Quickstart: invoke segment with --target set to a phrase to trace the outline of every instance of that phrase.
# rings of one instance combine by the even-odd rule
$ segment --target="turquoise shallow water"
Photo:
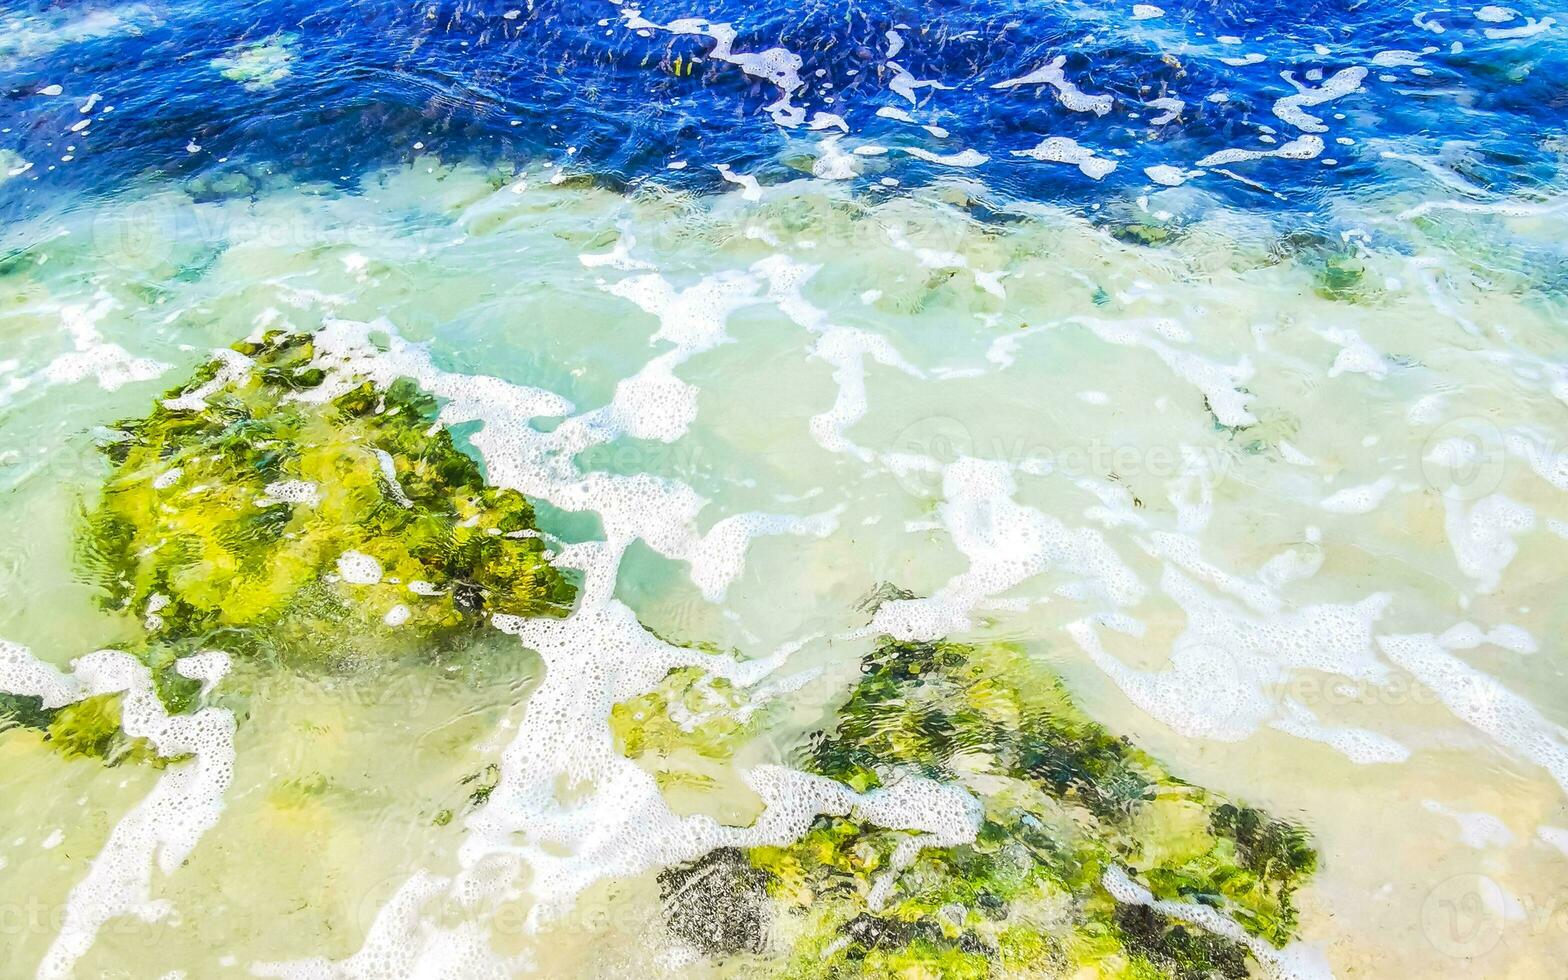
[[[0,943],[20,976],[1546,976],[1560,957],[1568,760],[1556,571],[1564,557],[1561,141],[1545,114],[1562,19],[1542,10],[1320,11],[1338,30],[1222,10],[852,11],[841,24],[814,8],[771,36],[805,84],[791,89],[745,58],[783,15],[765,11],[399,9],[365,16],[235,7],[232,30],[175,5],[16,12],[0,52],[13,91],[0,316]],[[1188,69],[1190,125],[1155,139],[1140,74],[1162,47]],[[636,136],[636,106],[738,120],[714,137]],[[1497,140],[1443,138],[1402,101],[1496,120]],[[845,124],[792,126],[779,96]],[[1062,77],[995,87],[1055,61]],[[1039,30],[1015,46],[1008,17]],[[359,32],[382,31],[384,65]]]

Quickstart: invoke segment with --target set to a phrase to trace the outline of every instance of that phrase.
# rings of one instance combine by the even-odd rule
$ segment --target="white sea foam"
[[[1306,112],[1304,108],[1318,106],[1345,96],[1359,90],[1368,73],[1367,68],[1356,66],[1340,70],[1316,87],[1301,84],[1296,79],[1293,72],[1284,72],[1280,75],[1296,89],[1295,94],[1280,98],[1273,104],[1273,112],[1276,117],[1306,133],[1320,133],[1328,131],[1321,118]]]
[[[1217,151],[1200,158],[1195,164],[1199,167],[1213,167],[1273,157],[1282,159],[1299,160],[1315,159],[1323,153],[1324,143],[1320,137],[1308,134],[1282,144],[1272,150],[1252,150],[1240,148],[1233,148]]]
[[[1044,66],[1024,75],[993,84],[992,89],[1008,89],[1031,85],[1046,84],[1054,89],[1062,105],[1067,109],[1078,112],[1089,112],[1101,117],[1109,112],[1114,105],[1114,98],[1109,95],[1090,95],[1083,92],[1078,86],[1067,79],[1063,70],[1066,60],[1065,55],[1058,55]]]
[[[1145,173],[1153,182],[1166,186],[1178,186],[1195,177],[1201,175],[1202,170],[1187,170],[1180,167],[1169,165],[1153,165],[1145,168]]]
[[[1495,40],[1531,37],[1549,30],[1555,25],[1556,20],[1549,16],[1538,19],[1527,17],[1525,23],[1515,27],[1503,28],[1493,27],[1485,28],[1483,32],[1487,38]]]
[[[1366,375],[1374,379],[1384,379],[1388,374],[1388,364],[1384,357],[1354,329],[1334,326],[1319,328],[1315,331],[1324,340],[1341,347],[1327,373],[1330,378],[1349,373]]]
[[[1568,731],[1544,718],[1532,704],[1491,677],[1460,660],[1434,636],[1427,634],[1379,636],[1379,646],[1394,664],[1406,670],[1434,692],[1455,715],[1492,739],[1496,744],[1545,769],[1568,793]]]
[[[1234,365],[1213,361],[1174,344],[1192,340],[1191,334],[1174,321],[1163,318],[1135,320],[1114,320],[1077,316],[1064,322],[1087,328],[1106,343],[1147,349],[1156,355],[1175,374],[1201,390],[1216,418],[1224,425],[1241,426],[1253,424],[1257,419],[1247,410],[1249,396],[1242,386],[1253,374],[1252,362],[1245,355]]]
[[[37,379],[49,384],[72,384],[91,378],[103,389],[113,391],[125,385],[157,378],[168,368],[167,364],[145,357],[133,356],[121,346],[104,340],[98,328],[100,321],[119,305],[112,297],[100,292],[92,304],[69,304],[60,309],[60,325],[71,340],[73,349],[58,356],[38,372]]]
[[[213,377],[183,394],[162,400],[164,407],[171,411],[199,412],[207,407],[206,398],[247,375],[252,365],[250,358],[230,348],[220,348],[211,352],[220,365]]]
[[[1179,119],[1186,107],[1185,101],[1179,98],[1167,96],[1149,100],[1146,104],[1152,108],[1161,109],[1161,114],[1150,119],[1149,124],[1155,126],[1161,126],[1166,125]]]
[[[888,84],[888,89],[904,98],[913,106],[919,104],[919,90],[925,88],[940,90],[950,87],[934,79],[918,79],[896,62],[888,61],[887,66],[892,73],[892,77]]]
[[[1470,848],[1506,847],[1513,843],[1514,835],[1500,819],[1492,814],[1478,811],[1470,812],[1457,811],[1436,800],[1428,799],[1422,801],[1422,806],[1430,812],[1449,818],[1457,824],[1461,842]]]
[[[971,629],[974,609],[1049,568],[1068,571],[1087,580],[1091,596],[1097,596],[1114,606],[1133,604],[1143,596],[1143,587],[1133,572],[1095,529],[1072,529],[1056,518],[1015,502],[1016,484],[1008,466],[1000,462],[961,457],[942,471],[944,501],[937,511],[955,546],[968,559],[970,567],[927,598],[884,602],[875,615],[869,630],[907,640],[932,640]]]
[[[1536,829],[1538,839],[1559,851],[1563,856],[1568,857],[1568,829],[1544,825]]]
[[[916,147],[908,147],[903,151],[918,159],[948,167],[971,168],[979,166],[987,162],[989,158],[977,150],[969,149],[950,154],[938,154]]]
[[[736,173],[727,164],[720,164],[715,166],[723,179],[730,183],[740,186],[743,199],[750,201],[758,201],[762,199],[762,190],[758,181],[754,176]]]
[[[37,969],[38,980],[74,977],[76,963],[91,948],[103,926],[119,916],[133,915],[149,922],[166,918],[173,911],[167,902],[153,898],[154,868],[166,877],[178,869],[218,818],[234,767],[234,718],[228,710],[208,707],[188,715],[169,715],[159,699],[146,666],[126,653],[106,649],[76,659],[69,675],[37,660],[24,648],[0,639],[0,691],[41,698],[45,708],[57,708],[88,697],[121,694],[121,724],[126,737],[147,739],[162,757],[193,756],[192,760],[166,767],[150,794],[117,823],[84,877],[69,891],[58,932]],[[205,693],[228,671],[227,656],[211,651],[188,659],[182,672],[203,682]]]
[[[1344,514],[1364,514],[1375,510],[1398,483],[1393,477],[1384,476],[1372,483],[1342,488],[1322,500],[1319,505],[1326,511]]]
[[[1374,733],[1324,727],[1302,704],[1276,703],[1265,692],[1300,671],[1318,671],[1376,684],[1386,679],[1388,671],[1375,654],[1373,627],[1390,603],[1388,594],[1375,594],[1349,605],[1310,605],[1291,610],[1277,595],[1277,585],[1237,578],[1202,560],[1183,537],[1168,534],[1151,537],[1149,547],[1169,560],[1161,577],[1161,590],[1186,613],[1186,627],[1174,642],[1166,664],[1159,670],[1141,671],[1128,667],[1103,646],[1094,623],[1085,619],[1069,626],[1069,633],[1090,658],[1140,707],[1184,735],[1230,741],[1245,738],[1265,722],[1290,733],[1335,746],[1355,762],[1398,761],[1408,753],[1392,740]],[[1198,583],[1204,579],[1244,601],[1249,610],[1204,591]]]
[[[1117,167],[1116,161],[1098,157],[1094,150],[1080,145],[1072,138],[1057,136],[1045,138],[1030,150],[1012,151],[1013,156],[1034,159],[1040,161],[1075,165],[1083,174],[1096,180],[1102,179]]]
[[[1283,714],[1269,723],[1272,728],[1303,739],[1327,745],[1358,765],[1401,763],[1408,759],[1412,753],[1406,746],[1383,734],[1357,727],[1323,725],[1312,712],[1298,701],[1286,697],[1281,703]]]
[[[383,570],[379,562],[373,557],[357,551],[350,550],[343,553],[337,560],[337,573],[346,583],[358,585],[372,585],[381,582]]]
[[[886,338],[863,330],[831,324],[824,312],[810,304],[801,293],[802,285],[817,272],[818,268],[778,255],[760,261],[752,268],[768,282],[768,297],[790,319],[816,336],[811,355],[833,366],[837,393],[833,407],[810,418],[810,430],[813,437],[827,451],[849,453],[869,461],[872,457],[869,451],[855,445],[847,435],[847,430],[864,416],[868,406],[865,379],[868,360],[900,370],[914,377],[922,377],[921,372],[902,358]]]
[[[1484,593],[1495,591],[1499,587],[1503,572],[1518,552],[1517,536],[1536,527],[1536,516],[1533,509],[1502,494],[1493,494],[1471,503],[1455,493],[1444,494],[1445,527],[1455,560],[1463,573],[1475,581],[1477,590]]]
[[[299,504],[314,506],[320,502],[320,492],[316,484],[308,481],[291,480],[271,482],[264,487],[265,496],[257,502],[259,506],[270,506],[278,504]]]

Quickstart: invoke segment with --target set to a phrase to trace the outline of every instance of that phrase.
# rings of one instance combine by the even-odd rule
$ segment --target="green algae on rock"
[[[1271,249],[1271,257],[1276,261],[1296,260],[1311,274],[1314,291],[1324,299],[1341,302],[1366,302],[1376,298],[1381,288],[1369,278],[1365,259],[1353,243],[1332,238],[1316,232],[1298,231],[1282,236]]]
[[[687,750],[709,759],[729,759],[734,741],[746,732],[749,715],[747,698],[728,679],[712,677],[697,667],[681,667],[670,672],[655,690],[612,708],[610,724],[619,752],[634,760],[649,755],[661,757]]]
[[[0,735],[11,729],[27,729],[64,757],[95,759],[110,767],[125,762],[163,765],[172,760],[159,756],[155,747],[147,740],[126,735],[121,726],[121,696],[116,694],[94,696],[56,708],[45,708],[38,697],[12,695],[0,690]]]
[[[291,73],[291,65],[295,58],[296,36],[291,34],[279,34],[263,41],[237,45],[224,56],[212,60],[211,64],[224,78],[241,84],[247,91],[264,91],[272,88]]]
[[[302,396],[323,383],[310,335],[277,332],[224,352],[159,401],[147,418],[120,423],[105,450],[114,466],[97,507],[89,516],[81,552],[112,608],[141,617],[152,646],[213,643],[243,658],[335,669],[443,649],[479,627],[490,614],[551,615],[568,610],[575,590],[549,562],[530,503],[519,493],[486,485],[478,466],[436,422],[437,402],[406,378],[380,390],[368,380],[323,403]]]
[[[669,809],[678,814],[702,813],[734,826],[748,824],[756,815],[754,795],[740,775],[746,767],[738,761],[776,715],[776,690],[753,689],[713,675],[698,665],[673,668],[652,690],[612,707],[608,724],[615,749],[653,777]],[[704,649],[703,644],[676,644],[693,649]]]
[[[784,951],[789,976],[993,977],[998,976],[1072,976],[1085,969],[1107,976],[1199,978],[1249,976],[1249,957],[1290,942],[1296,927],[1292,893],[1315,868],[1316,856],[1301,829],[1179,780],[1141,751],[1082,715],[1055,677],[1013,649],[947,643],[904,643],[885,638],[869,656],[835,728],[812,737],[804,768],[865,791],[913,773],[961,785],[983,803],[984,815],[975,840],[961,846],[912,848],[912,835],[841,817],[819,817],[803,839],[789,846],[752,848],[743,863],[730,860],[671,870],[660,880],[683,900],[667,914],[675,932],[709,954],[760,951],[758,935],[718,948],[717,938],[737,932],[731,927],[698,928],[693,910],[737,906],[726,914],[769,924],[769,948]],[[1239,926],[1231,938],[1182,920],[1165,902],[1207,907]],[[1125,874],[1154,897],[1148,905],[1118,901],[1107,887],[1108,876]],[[731,897],[766,893],[767,916],[745,903],[706,901],[713,887]]]

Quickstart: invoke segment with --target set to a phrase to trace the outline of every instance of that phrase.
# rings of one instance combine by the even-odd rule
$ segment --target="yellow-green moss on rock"
[[[54,709],[44,708],[38,698],[0,693],[0,735],[11,729],[30,729],[40,739],[65,757],[94,759],[110,766],[125,762],[162,764],[168,761],[159,756],[154,746],[147,740],[126,735],[121,726],[121,695],[101,695],[88,698]]]
[[[803,977],[943,977],[1078,976],[1206,978],[1249,976],[1248,947],[1141,905],[1118,903],[1103,886],[1107,870],[1119,867],[1160,899],[1212,906],[1273,946],[1292,940],[1297,922],[1291,894],[1315,869],[1316,856],[1301,828],[1182,781],[1142,751],[1090,720],[1074,705],[1056,677],[1013,648],[884,641],[864,660],[862,674],[832,729],[812,736],[803,768],[865,791],[914,773],[962,786],[983,803],[984,815],[974,842],[955,847],[925,847],[906,865],[895,853],[910,834],[842,817],[820,817],[802,840],[785,847],[759,847],[704,866],[704,878],[732,898],[712,903],[688,887],[689,903],[669,909],[675,931],[711,954],[769,951],[784,958],[784,975]],[[733,913],[768,930],[770,937],[746,935],[726,949],[704,939],[745,932],[725,926],[699,927],[690,910],[734,906],[733,895],[766,894],[764,909],[740,907]]]
[[[550,564],[529,502],[519,493],[486,485],[478,466],[436,422],[437,402],[406,378],[382,390],[367,381],[329,400],[312,397],[324,380],[308,334],[275,333],[258,342],[241,343],[159,401],[147,417],[120,423],[105,450],[114,466],[96,510],[89,517],[82,552],[110,607],[139,617],[152,644],[214,643],[234,654],[290,664],[336,668],[439,649],[473,630],[492,614],[562,614],[573,600],[573,588]]]

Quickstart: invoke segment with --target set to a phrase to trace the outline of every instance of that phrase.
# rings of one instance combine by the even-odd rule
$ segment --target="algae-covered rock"
[[[771,898],[774,949],[787,959],[786,975],[940,977],[1073,976],[1080,970],[1123,977],[1246,977],[1253,949],[1144,904],[1118,902],[1106,888],[1106,877],[1123,871],[1160,901],[1204,904],[1269,944],[1283,946],[1295,931],[1292,891],[1314,870],[1316,857],[1301,829],[1177,779],[1142,751],[1093,722],[1074,706],[1056,677],[1011,648],[883,641],[863,662],[863,671],[834,728],[812,737],[803,768],[864,791],[912,773],[961,785],[982,802],[985,812],[974,842],[955,847],[925,847],[909,857],[910,834],[842,817],[819,817],[803,839],[786,847],[757,847],[745,853]],[[744,890],[749,878],[709,871],[690,881],[717,880],[729,891]],[[680,921],[678,935],[703,935],[690,921]],[[682,910],[703,904],[688,893]]]
[[[1366,302],[1380,295],[1380,286],[1368,272],[1366,261],[1353,244],[1312,231],[1296,231],[1281,237],[1270,250],[1275,261],[1295,260],[1311,273],[1315,293],[1326,299],[1344,302]]]
[[[68,759],[91,759],[110,767],[126,762],[151,764],[160,767],[178,758],[161,755],[149,739],[127,735],[121,722],[126,693],[119,691],[84,695],[71,681],[59,680],[57,689],[44,693],[55,684],[46,682],[43,689],[28,683],[29,673],[33,680],[53,674],[53,668],[38,664],[26,649],[0,640],[0,670],[21,666],[22,694],[0,689],[0,737],[19,730],[29,733],[14,737],[32,737]],[[185,712],[195,707],[202,689],[201,680],[182,674],[173,652],[162,647],[145,650],[142,658],[153,693],[167,712]]]
[[[608,723],[616,751],[634,762],[654,779],[672,811],[682,814],[702,813],[733,825],[743,825],[755,817],[754,795],[745,787],[737,757],[767,723],[769,692],[748,689],[689,665],[671,670],[654,689],[613,707]]]
[[[36,735],[66,758],[89,758],[113,767],[123,762],[163,764],[168,761],[159,756],[154,746],[146,739],[130,737],[123,732],[121,724],[121,695],[99,695],[56,708],[45,708],[38,697],[21,696],[0,692],[0,734],[12,728],[32,729]]]
[[[1148,246],[1159,246],[1168,244],[1179,236],[1179,229],[1172,221],[1164,221],[1151,217],[1145,220],[1135,220],[1110,224],[1108,227],[1111,234],[1119,240],[1130,243]]]
[[[315,365],[310,335],[275,333],[224,352],[156,403],[149,416],[118,424],[104,450],[114,466],[79,538],[80,554],[110,609],[135,615],[144,637],[129,647],[149,668],[159,700],[172,713],[193,707],[200,684],[175,670],[177,657],[211,646],[265,669],[348,670],[407,657],[434,658],[467,642],[492,614],[547,615],[567,612],[575,590],[550,564],[529,503],[521,494],[487,485],[478,466],[436,422],[437,403],[406,379],[384,389],[334,378],[333,397],[312,397],[327,378]],[[163,764],[149,743],[122,734],[118,696],[96,697],[51,710],[36,699],[0,693],[0,730],[26,728],[66,756]]]
[[[323,380],[309,335],[276,333],[234,346],[159,401],[149,416],[117,425],[117,439],[104,447],[114,466],[96,510],[89,515],[82,551],[85,563],[104,588],[109,606],[141,618],[152,646],[211,643],[239,657],[337,669],[413,653],[428,655],[474,631],[491,614],[539,615],[565,612],[574,590],[549,563],[528,500],[514,491],[487,486],[477,465],[436,422],[436,401],[407,379],[380,390],[367,381],[329,400],[310,397]]]
[[[729,759],[735,740],[747,731],[750,715],[748,699],[728,679],[712,677],[696,667],[684,667],[671,671],[655,690],[613,707],[609,723],[619,751],[628,758],[663,757],[688,750],[708,759]]]
[[[290,75],[297,38],[290,34],[280,34],[259,42],[237,45],[223,56],[212,60],[211,65],[226,79],[240,83],[247,91],[262,91],[273,88],[276,84]]]

